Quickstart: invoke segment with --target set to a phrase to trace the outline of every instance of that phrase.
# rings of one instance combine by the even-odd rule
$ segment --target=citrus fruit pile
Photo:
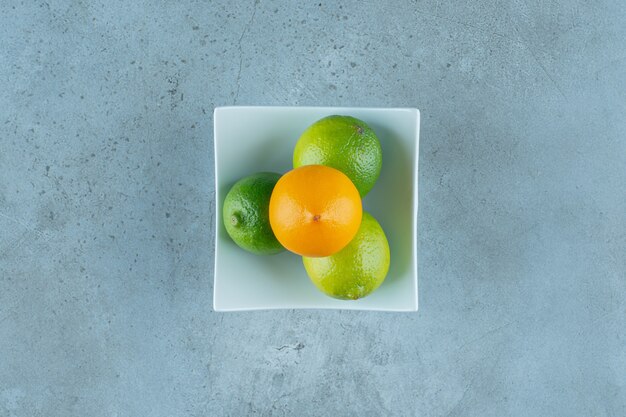
[[[382,168],[382,152],[379,140],[373,130],[364,122],[353,117],[333,115],[318,120],[303,132],[296,144],[293,157],[294,169],[284,174],[265,172],[253,174],[238,181],[227,194],[223,208],[223,222],[228,234],[238,246],[254,254],[276,254],[286,249],[302,257],[305,270],[315,286],[329,296],[340,299],[355,300],[370,294],[382,284],[388,272],[390,261],[389,245],[383,229],[374,217],[363,210],[361,200],[374,186]]]

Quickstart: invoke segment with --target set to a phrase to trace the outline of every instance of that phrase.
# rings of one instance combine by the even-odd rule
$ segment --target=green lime
[[[317,258],[303,257],[304,266],[311,280],[321,291],[330,296],[339,299],[356,300],[369,294],[379,287],[386,277],[390,263],[390,252],[387,239],[381,226],[369,213],[363,212],[361,225],[355,237],[344,249],[330,256]]]
[[[284,250],[272,231],[269,220],[269,203],[272,192],[276,183],[281,176],[280,174],[268,172],[261,172],[241,179],[232,187],[226,196],[223,207],[223,222],[228,233],[235,243],[243,249],[255,254],[274,254]]]
[[[308,127],[300,137],[294,151],[293,162],[294,168],[306,165],[326,165],[341,171],[349,177],[355,185],[362,198],[366,195],[374,185],[380,173],[382,162],[382,150],[379,140],[374,132],[364,121],[348,116],[332,115],[319,120]]]

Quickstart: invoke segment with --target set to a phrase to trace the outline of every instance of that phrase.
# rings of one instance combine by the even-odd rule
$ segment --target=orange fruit
[[[270,199],[269,210],[270,225],[278,241],[287,249],[299,255],[310,257],[323,257],[332,255],[347,246],[359,229],[362,216],[362,206],[358,190],[349,178],[339,170],[327,166],[317,165],[306,165],[288,172],[279,179],[275,186]]]

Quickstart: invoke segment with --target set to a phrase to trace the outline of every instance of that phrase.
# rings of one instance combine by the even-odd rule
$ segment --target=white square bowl
[[[261,107],[236,106],[216,108],[214,112],[214,140],[216,195],[216,229],[214,281],[214,311],[236,311],[266,309],[331,309],[397,311],[416,311],[418,307],[417,280],[417,226],[419,129],[420,115],[418,109],[408,108],[279,107]],[[286,172],[292,169],[292,156],[295,145],[302,132],[311,124],[319,119],[334,114],[349,115],[363,120],[375,131],[381,142],[383,153],[383,163],[380,177],[372,190],[363,200],[364,209],[376,218],[384,229],[390,245],[391,259],[389,272],[383,284],[369,296],[354,301],[333,299],[320,292],[309,280],[299,256],[287,251],[277,255],[261,256],[251,254],[239,248],[228,236],[222,221],[222,207],[224,199],[231,186],[241,178],[260,171]]]

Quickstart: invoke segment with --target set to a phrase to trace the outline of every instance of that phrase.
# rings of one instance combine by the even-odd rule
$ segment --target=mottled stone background
[[[578,1],[328,1],[2,0],[0,4],[0,417],[276,416],[626,416],[626,3],[622,0]],[[214,213],[212,114],[215,105],[417,106],[422,112],[419,215],[419,313],[407,314],[329,311],[281,311],[222,314],[212,312]]]

